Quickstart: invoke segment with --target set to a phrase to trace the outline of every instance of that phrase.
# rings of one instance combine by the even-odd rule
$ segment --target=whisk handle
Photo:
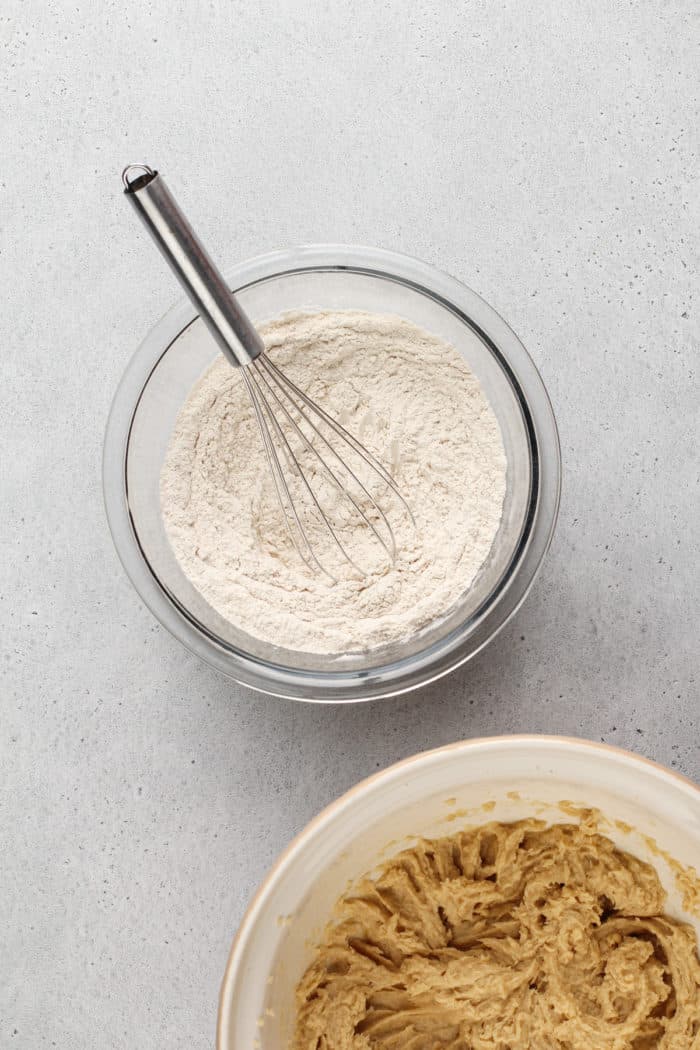
[[[145,165],[133,164],[124,169],[122,177],[126,195],[226,357],[233,365],[249,365],[265,349],[262,340],[210,256],[202,244],[158,172]]]

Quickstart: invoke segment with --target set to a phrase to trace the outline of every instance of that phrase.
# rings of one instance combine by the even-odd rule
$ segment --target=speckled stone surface
[[[2,723],[0,765],[0,1045],[19,1050],[200,1050],[213,1044],[217,992],[231,936],[254,888],[279,850],[318,809],[366,774],[420,749],[472,735],[544,730],[616,742],[699,778],[698,717],[699,468],[698,291],[698,10],[695,0],[446,2],[202,2],[88,3],[6,0],[0,13],[2,361],[2,575]],[[269,700],[244,691],[201,665],[158,627],[127,583],[110,543],[100,499],[100,451],[109,398],[137,342],[179,294],[120,199],[119,169],[132,160],[149,160],[171,175],[215,255],[228,264],[265,250],[310,240],[378,244],[422,257],[469,283],[511,322],[542,370],[560,423],[565,473],[560,525],[544,570],[519,616],[472,665],[426,691],[401,700],[331,711]]]

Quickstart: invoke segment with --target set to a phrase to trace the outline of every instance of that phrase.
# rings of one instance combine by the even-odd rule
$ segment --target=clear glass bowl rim
[[[369,672],[313,672],[286,668],[225,649],[196,627],[171,600],[150,569],[142,554],[130,515],[126,486],[126,461],[131,424],[141,394],[159,360],[197,315],[189,300],[181,300],[151,329],[129,362],[115,394],[107,423],[103,455],[103,488],[106,513],[115,548],[127,574],[140,597],[159,622],[186,647],[210,665],[245,686],[274,696],[311,702],[352,702],[396,696],[431,683],[470,660],[503,628],[525,600],[552,539],[559,506],[561,479],[561,457],[558,433],[551,403],[537,368],[515,333],[490,305],[460,281],[422,261],[390,250],[351,245],[311,244],[273,252],[253,258],[225,273],[233,290],[292,271],[347,270],[396,279],[437,300],[485,339],[507,370],[529,414],[530,435],[536,447],[537,470],[536,489],[527,540],[502,587],[476,623],[468,623],[428,649]]]

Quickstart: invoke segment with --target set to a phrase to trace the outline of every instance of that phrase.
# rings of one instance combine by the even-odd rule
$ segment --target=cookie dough
[[[493,823],[434,841],[426,841],[399,855],[340,902],[337,920],[330,926],[297,990],[297,1021],[292,1050],[668,1050],[700,1050],[700,964],[694,930],[663,914],[665,895],[654,868],[617,849],[609,839],[578,825],[547,826],[534,820],[508,824]]]

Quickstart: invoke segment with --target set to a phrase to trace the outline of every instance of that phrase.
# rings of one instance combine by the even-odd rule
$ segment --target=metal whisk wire
[[[284,474],[270,428],[319,516],[320,521],[345,561],[364,577],[367,573],[350,554],[340,539],[299,461],[276,413],[280,413],[287,425],[306,451],[315,459],[334,488],[352,509],[356,517],[368,527],[385,552],[391,565],[395,563],[397,550],[394,532],[385,512],[368,488],[311,417],[313,413],[371,468],[381,482],[392,489],[410,512],[390,475],[376,458],[340,424],[326,413],[294,384],[265,354],[261,354],[242,374],[253,405],[278,498],[290,537],[299,555],[309,568],[316,567],[332,580],[336,579],[317,556]],[[326,450],[334,457],[374,510],[386,531],[386,539],[318,449],[304,432],[292,412],[307,425]]]
[[[265,366],[309,408],[313,411],[371,467],[375,470],[400,501],[412,524],[415,524],[412,512],[394,479],[378,459],[372,455],[366,447],[350,432],[335,419],[327,413],[302,390],[266,356],[263,362]]]
[[[411,523],[415,524],[412,513],[391,474],[359,440],[295,384],[268,356],[261,338],[190,225],[157,171],[140,164],[127,166],[122,174],[125,193],[231,365],[239,368],[251,402],[286,528],[298,555],[311,571],[319,571],[335,582],[337,578],[320,559],[309,534],[310,523],[321,527],[341,556],[361,577],[368,574],[348,551],[314,487],[316,469],[308,477],[299,458],[306,455],[319,468],[347,510],[377,541],[392,566],[397,556],[396,537],[383,506],[348,461],[351,453],[398,501]],[[292,493],[292,486],[300,491],[305,505]],[[289,475],[285,473],[279,454],[287,460]]]

